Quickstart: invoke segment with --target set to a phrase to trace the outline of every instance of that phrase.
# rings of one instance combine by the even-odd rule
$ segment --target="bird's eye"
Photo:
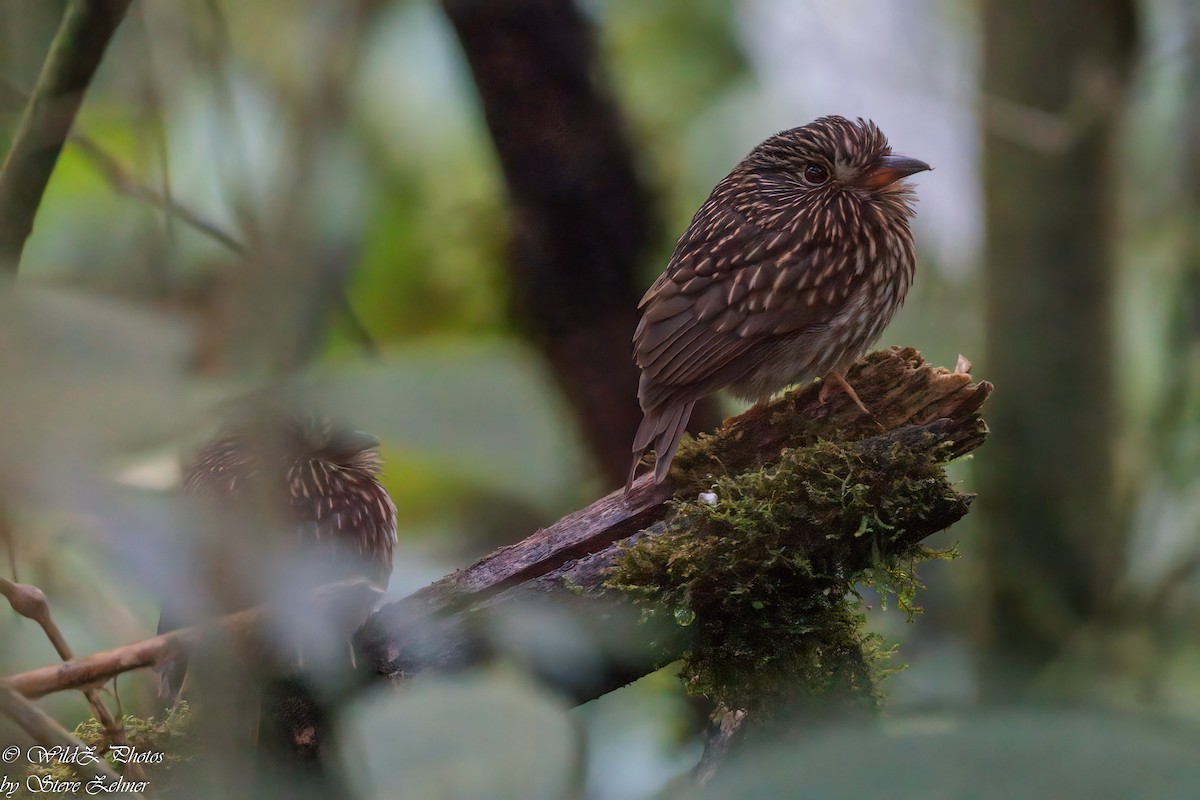
[[[814,163],[810,163],[804,167],[803,174],[804,179],[809,185],[818,186],[827,182],[829,178],[828,170],[824,166]]]

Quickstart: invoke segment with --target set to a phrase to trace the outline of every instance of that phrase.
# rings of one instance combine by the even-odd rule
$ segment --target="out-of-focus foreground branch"
[[[72,0],[52,43],[30,100],[27,104],[0,174],[0,273],[15,273],[45,190],[89,85],[108,45],[129,5],[129,0]]]
[[[234,613],[208,623],[175,630],[168,633],[56,665],[42,667],[1,679],[0,684],[5,685],[27,698],[36,699],[55,692],[99,685],[118,675],[137,669],[150,667],[183,654],[189,654],[212,636],[222,637],[229,645],[230,651],[248,654],[262,654],[264,642],[269,641],[271,626],[275,621],[271,607],[257,607]],[[311,598],[314,608],[336,620],[355,620],[348,628],[352,631],[378,597],[379,590],[365,579],[356,579],[320,587]]]
[[[0,682],[0,714],[12,719],[30,739],[45,748],[58,748],[70,752],[82,747],[78,740],[62,729],[54,719],[21,696],[19,692]],[[76,766],[80,775],[89,782],[98,781],[101,786],[116,785],[121,780],[106,760],[100,759],[92,760],[80,759]]]

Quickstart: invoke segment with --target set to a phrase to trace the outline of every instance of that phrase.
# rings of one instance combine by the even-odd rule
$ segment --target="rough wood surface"
[[[668,479],[656,487],[647,474],[638,480],[628,494],[618,490],[517,543],[497,550],[463,570],[457,571],[399,603],[425,603],[429,611],[475,600],[546,573],[568,561],[597,551],[663,518],[668,500],[690,484],[703,485],[704,471],[737,473],[774,461],[785,447],[802,447],[823,438],[851,441],[905,426],[920,426],[943,418],[961,428],[954,455],[967,452],[980,444],[986,429],[967,431],[968,424],[993,389],[988,382],[971,382],[970,375],[928,365],[914,348],[894,348],[857,363],[848,378],[873,415],[866,419],[847,396],[839,394],[823,405],[819,400],[817,383],[791,392],[773,402],[727,421],[715,435],[702,437],[704,448],[683,448]]]

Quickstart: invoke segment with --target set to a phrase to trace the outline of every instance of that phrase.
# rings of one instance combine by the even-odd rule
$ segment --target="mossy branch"
[[[798,388],[767,404],[727,421],[715,434],[694,440],[685,437],[668,478],[656,486],[646,474],[626,494],[618,490],[514,544],[497,550],[406,598],[383,608],[370,625],[367,636],[385,648],[390,619],[401,621],[415,613],[427,615],[473,604],[504,590],[554,571],[570,561],[593,554],[664,519],[670,510],[668,503],[675,496],[705,491],[715,476],[746,472],[778,460],[784,449],[806,446],[822,439],[849,442],[907,426],[920,426],[943,420],[948,458],[965,454],[981,444],[988,430],[977,413],[993,388],[988,382],[972,382],[968,374],[928,365],[914,348],[894,348],[870,355],[851,368],[848,378],[872,411],[872,418],[865,418],[849,398],[839,393],[827,403],[820,402],[818,384]]]
[[[966,514],[970,499],[950,489],[938,464],[971,451],[983,442],[987,429],[977,412],[992,389],[989,383],[971,381],[969,375],[926,365],[918,352],[908,347],[873,354],[852,369],[849,378],[874,415],[865,419],[847,397],[821,404],[816,386],[804,387],[728,422],[716,433],[684,444],[665,483],[655,486],[646,476],[627,494],[616,492],[515,544],[501,549],[413,595],[379,610],[358,635],[362,662],[396,679],[427,669],[453,666],[476,658],[490,646],[479,618],[540,598],[590,609],[590,618],[601,618],[636,596],[659,603],[659,626],[646,629],[637,647],[619,650],[608,671],[558,684],[581,701],[602,694],[688,652],[703,624],[675,625],[674,610],[700,615],[690,604],[678,603],[688,588],[667,576],[649,577],[671,557],[682,536],[695,529],[694,549],[704,549],[703,536],[722,525],[727,542],[733,529],[772,529],[777,540],[780,564],[790,557],[809,564],[815,575],[842,575],[842,589],[856,574],[893,582],[907,600],[912,588],[904,559],[922,554],[918,543]],[[786,582],[748,587],[760,593],[743,601],[768,602],[788,589],[807,594],[834,585],[813,580],[803,587],[794,575]],[[703,584],[710,602],[716,603],[732,582],[722,586]],[[717,504],[712,506],[689,499],[715,489]],[[737,563],[743,556],[728,552],[715,558]],[[611,575],[620,556],[627,568]],[[764,538],[748,546],[770,549]],[[633,571],[640,558],[646,571]]]
[[[953,489],[940,464],[952,449],[944,424],[932,423],[847,443],[825,441],[785,451],[775,465],[715,480],[708,495],[678,500],[663,531],[624,548],[606,585],[640,599],[650,615],[665,613],[693,632],[683,653],[683,676],[690,691],[711,698],[726,708],[773,714],[790,707],[873,710],[878,700],[876,677],[886,650],[867,632],[855,586],[868,582],[895,593],[900,604],[913,612],[914,565],[934,553],[920,544],[923,538],[966,515],[972,498]]]

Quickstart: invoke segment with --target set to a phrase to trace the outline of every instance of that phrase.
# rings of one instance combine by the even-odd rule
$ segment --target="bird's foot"
[[[827,403],[835,390],[840,389],[855,403],[865,416],[873,418],[873,416],[858,396],[856,392],[840,373],[831,371],[824,378],[818,396],[818,401],[823,404]]]

